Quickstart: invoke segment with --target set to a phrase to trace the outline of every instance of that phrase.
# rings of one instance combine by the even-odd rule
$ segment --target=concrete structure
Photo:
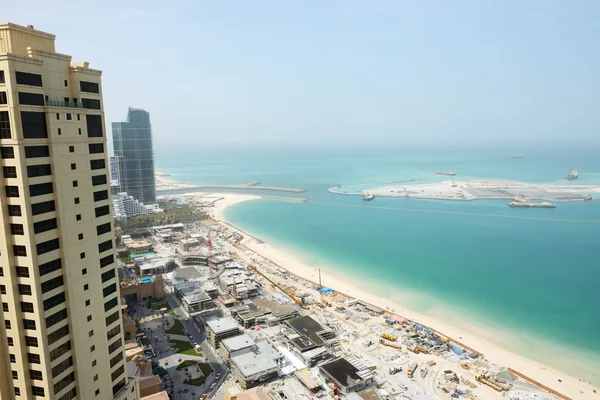
[[[284,365],[285,357],[267,341],[263,341],[256,344],[253,351],[244,353],[230,358],[231,371],[242,388],[246,389],[254,387],[262,384],[277,376],[277,374]]]
[[[154,158],[152,140],[152,134],[149,113],[141,109],[129,108],[126,122],[120,122],[112,123],[113,140],[115,156],[120,157],[119,168],[119,186],[122,192],[126,192],[142,203],[151,204],[156,202],[154,167]]]
[[[170,400],[168,395],[166,391],[161,391],[161,392],[147,396],[141,398],[141,400]]]
[[[224,293],[227,293],[233,296],[233,285],[235,280],[236,287],[237,299],[240,300],[258,296],[258,288],[246,274],[238,270],[230,270],[232,271],[227,271],[220,275],[218,281],[220,287]]]
[[[220,348],[218,349],[218,353],[226,364],[229,360],[232,357],[250,352],[256,347],[254,340],[248,335],[244,333],[240,335],[232,337],[222,340]]]
[[[201,285],[191,284],[184,284],[175,286],[176,294],[186,312],[190,314],[213,308],[215,307],[213,299],[203,290]]]
[[[330,329],[322,326],[316,321],[309,316],[302,317],[285,321],[285,324],[293,330],[286,335],[288,342],[288,348],[300,356],[307,365],[313,365],[320,361],[329,358],[331,355],[325,346],[328,344],[332,344],[336,343],[336,337],[334,332]]]
[[[158,213],[162,213],[163,211],[158,204],[144,204],[126,192],[120,192],[111,196],[111,199],[113,207],[113,218],[118,221],[124,221],[134,216]]]
[[[327,382],[335,384],[341,392],[346,395],[363,389],[374,382],[374,376],[371,371],[365,368],[360,368],[345,358],[338,358],[338,359],[319,365],[320,373],[325,377]]]
[[[175,269],[177,266],[173,258],[168,257],[150,256],[144,257],[138,257],[134,258],[134,263],[137,275],[140,276],[155,275],[167,273]]]
[[[126,278],[120,282],[120,288],[121,296],[128,304],[132,304],[138,302],[153,298],[161,298],[165,297],[164,288],[164,281],[161,275],[155,275],[151,276],[147,276],[140,278],[136,278],[132,279]]]
[[[225,389],[224,394],[224,400],[271,400],[274,398],[269,395],[269,393],[262,388],[258,387],[250,389],[243,391],[238,385],[234,385]]]
[[[160,392],[161,378],[157,375],[152,375],[150,376],[138,377],[139,384],[140,396],[144,397],[159,393]]]
[[[298,311],[292,306],[288,304],[283,304],[264,298],[256,298],[251,301],[248,300],[241,304],[231,308],[231,315],[245,328],[250,328],[258,324],[263,324],[269,326],[277,325],[288,319],[299,317]]]
[[[234,319],[227,317],[223,318],[214,319],[206,322],[206,335],[211,344],[217,350],[222,340],[230,337],[240,335],[240,327]]]
[[[80,399],[85,398],[130,400],[139,398],[138,382],[129,376],[125,368],[121,311],[116,269],[105,135],[100,71],[89,68],[88,62],[74,63],[68,55],[56,53],[53,35],[27,27],[4,23],[0,25],[0,152],[3,171],[2,189],[0,193],[2,229],[0,233],[0,280],[3,311],[0,329],[0,399]]]
[[[143,240],[137,240],[139,241],[134,241],[126,245],[128,251],[130,255],[136,255],[145,254],[151,252],[153,248],[151,243],[149,241]]]

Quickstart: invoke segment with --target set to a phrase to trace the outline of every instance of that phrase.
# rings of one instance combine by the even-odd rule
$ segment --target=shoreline
[[[430,327],[434,330],[484,354],[485,358],[498,365],[510,367],[536,381],[572,398],[584,399],[588,397],[596,387],[564,372],[559,371],[538,362],[514,353],[488,341],[491,335],[483,328],[463,320],[464,327],[460,327],[437,318],[411,310],[395,301],[377,296],[362,288],[359,282],[354,282],[346,276],[341,276],[336,273],[330,271],[320,271],[323,284],[351,297],[360,299],[384,309],[395,309],[397,314]],[[242,243],[245,247],[298,277],[311,282],[317,280],[317,269],[304,263],[290,251],[282,250],[254,237],[247,232],[236,227],[224,218],[223,213],[225,209],[241,202],[262,198],[259,196],[253,196],[230,194],[211,194],[224,198],[214,203],[214,219],[237,231],[245,237]],[[563,383],[558,383],[559,378]]]

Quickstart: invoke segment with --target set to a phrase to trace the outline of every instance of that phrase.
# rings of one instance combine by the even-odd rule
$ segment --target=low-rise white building
[[[113,218],[118,221],[123,221],[135,216],[156,213],[162,213],[163,211],[158,204],[153,204],[145,205],[137,200],[132,196],[128,195],[127,192],[121,192],[111,196],[113,207]]]

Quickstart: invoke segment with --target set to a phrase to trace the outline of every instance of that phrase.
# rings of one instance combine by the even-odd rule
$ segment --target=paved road
[[[212,373],[201,388],[203,388],[203,393],[206,393],[207,397],[212,396],[218,390],[220,385],[225,379],[228,373],[228,368],[219,362],[218,357],[215,353],[213,348],[205,339],[203,334],[194,321],[181,306],[179,302],[169,290],[169,288],[165,288],[165,295],[170,305],[180,319],[185,329],[196,343],[200,344],[202,354],[207,358],[207,362],[213,369],[214,373]],[[212,390],[209,389],[211,384],[215,381],[215,377],[219,374],[221,375],[217,383],[216,387]],[[184,321],[189,318],[188,322]]]

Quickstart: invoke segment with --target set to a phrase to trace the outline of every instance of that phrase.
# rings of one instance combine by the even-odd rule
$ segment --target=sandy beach
[[[350,296],[358,298],[383,308],[394,309],[396,314],[423,324],[472,348],[484,354],[486,359],[500,366],[510,367],[527,376],[573,399],[595,398],[593,391],[600,391],[595,387],[576,378],[504,349],[487,340],[494,337],[493,331],[488,337],[483,329],[474,326],[469,329],[469,324],[463,322],[460,327],[452,325],[438,319],[410,310],[391,300],[377,296],[360,288],[358,283],[352,281],[346,277],[333,275],[322,268],[321,277],[324,285]],[[316,269],[307,265],[291,255],[269,244],[248,236],[246,232],[239,231],[245,238],[242,244],[263,257],[268,259],[297,276],[314,282],[318,279]],[[215,220],[227,222],[223,219],[223,212],[226,208],[238,203],[261,198],[257,196],[231,194],[211,194],[210,196],[220,198],[212,209],[212,215]]]

